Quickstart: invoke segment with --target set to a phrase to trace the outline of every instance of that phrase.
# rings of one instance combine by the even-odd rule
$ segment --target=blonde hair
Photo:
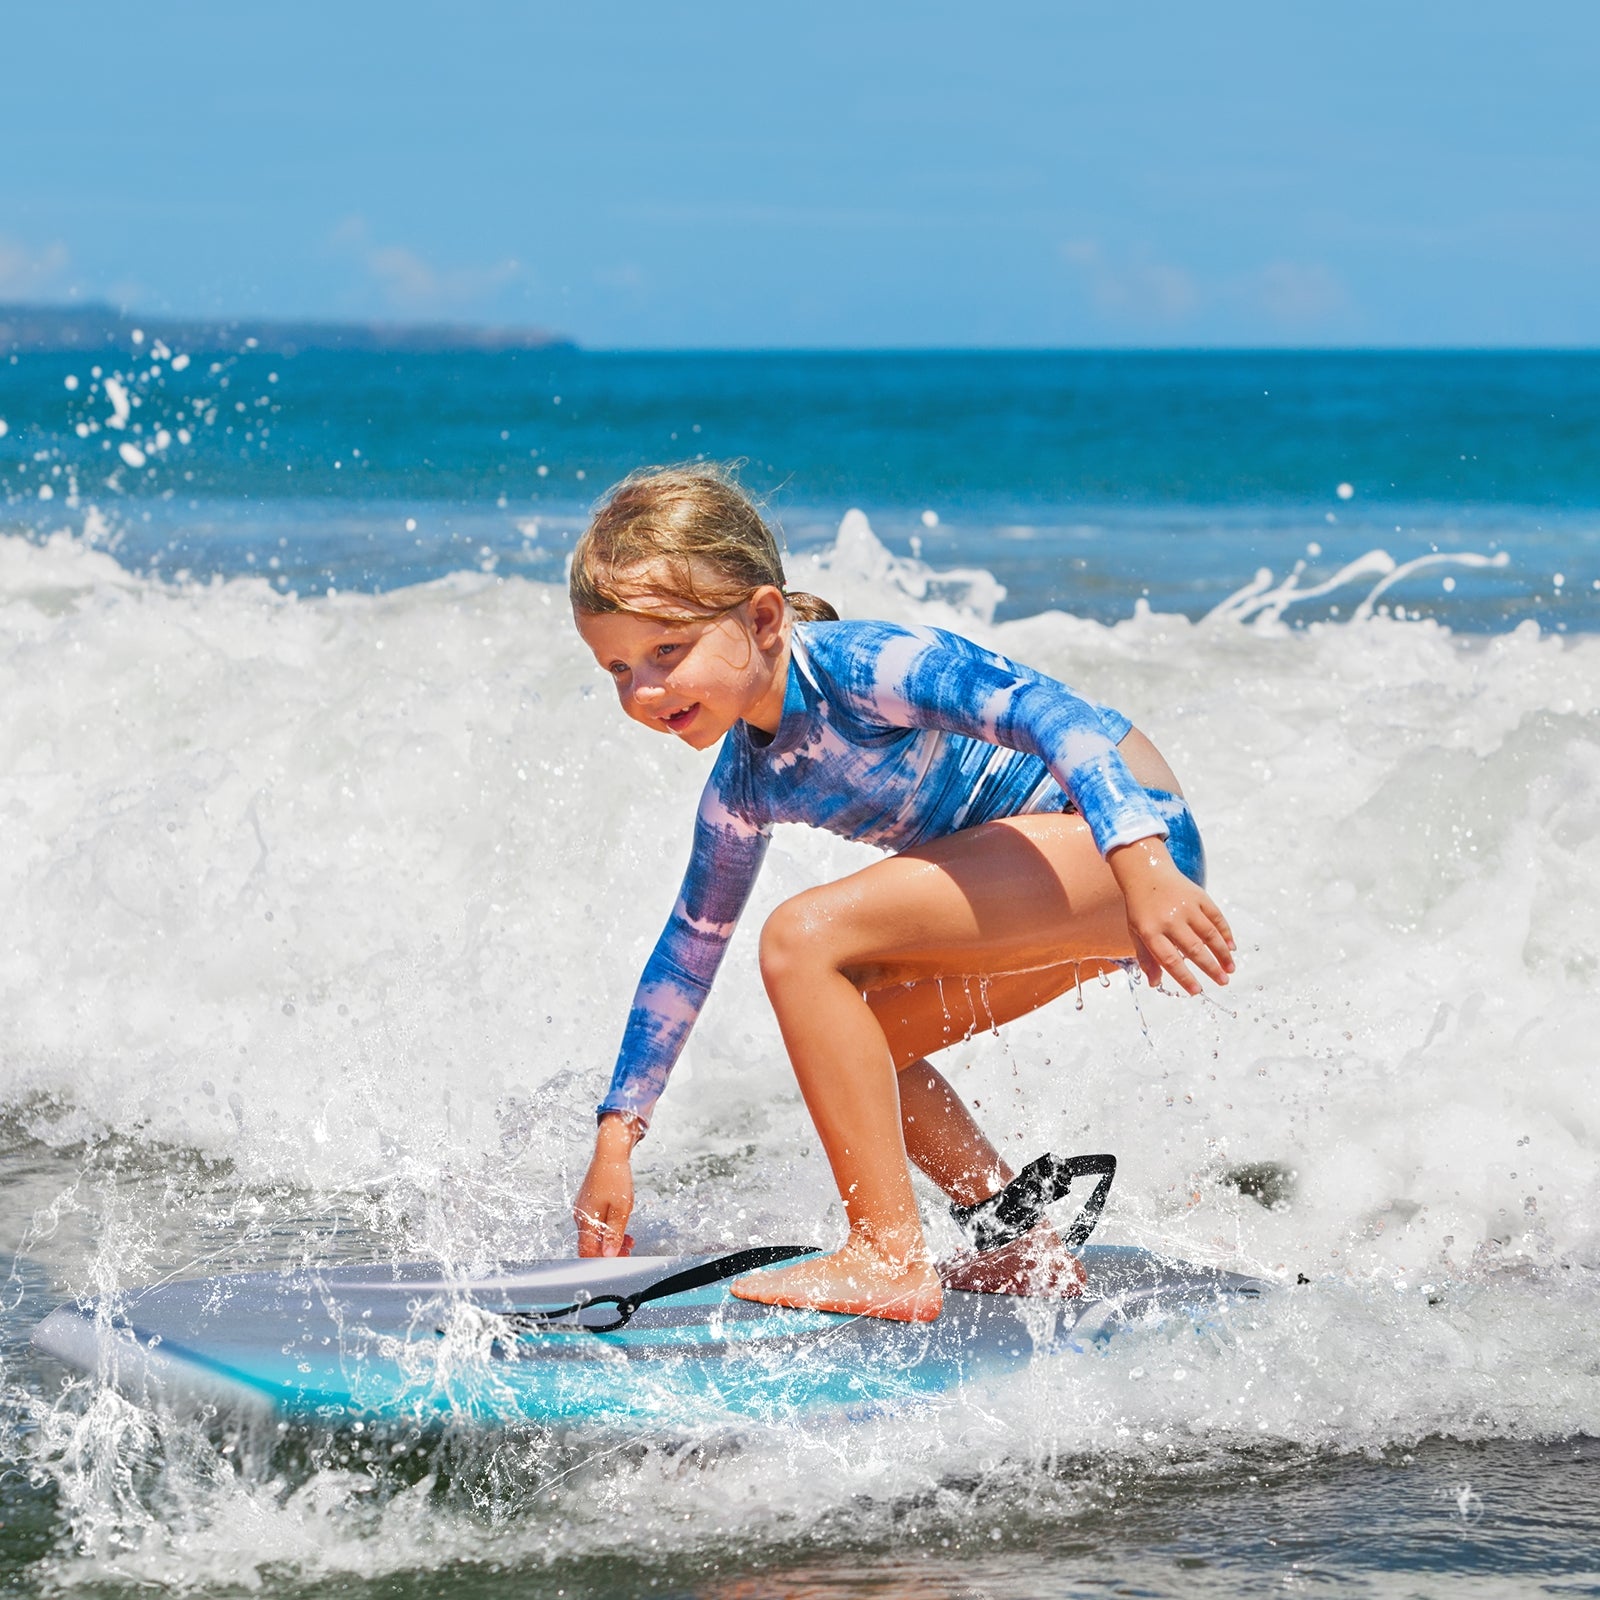
[[[688,622],[735,608],[765,584],[777,587],[799,620],[839,620],[833,606],[812,594],[788,592],[777,541],[751,497],[739,486],[732,470],[714,463],[692,463],[636,470],[614,487],[598,506],[574,549],[568,581],[573,609],[584,614],[640,613],[640,589],[685,607],[680,617],[651,604],[647,615]]]

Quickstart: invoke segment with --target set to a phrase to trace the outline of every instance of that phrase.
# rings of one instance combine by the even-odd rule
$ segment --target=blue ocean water
[[[1301,1587],[1379,1596],[1599,1593],[1600,1077],[1600,356],[1586,354],[398,355],[170,350],[149,340],[121,351],[0,360],[0,1246],[17,1253],[0,1313],[0,1582],[15,1592],[576,1595],[1236,1596]],[[1212,890],[1240,937],[1238,982],[1200,1003],[1112,984],[948,1051],[941,1063],[1008,1151],[1114,1149],[1121,1166],[1102,1236],[1264,1276],[1282,1291],[1198,1336],[1159,1327],[904,1414],[765,1430],[718,1418],[662,1438],[252,1436],[223,1418],[156,1417],[30,1353],[27,1330],[57,1300],[226,1270],[423,1256],[468,1266],[570,1251],[570,1208],[634,982],[675,892],[706,760],[628,726],[565,615],[563,559],[593,497],[637,464],[699,456],[739,460],[786,530],[793,579],[845,611],[956,627],[1127,712],[1173,762],[1205,832]],[[641,1249],[834,1236],[837,1207],[761,988],[753,932],[781,897],[870,860],[863,846],[784,829],[637,1163]],[[954,1233],[932,1191],[922,1196],[936,1249]]]
[[[637,465],[703,456],[737,461],[801,550],[830,540],[844,510],[859,505],[888,545],[940,565],[982,565],[1007,588],[1001,619],[1054,607],[1113,622],[1143,596],[1155,610],[1199,617],[1268,568],[1280,579],[1303,562],[1302,591],[1374,549],[1402,564],[1439,552],[1473,552],[1505,560],[1465,576],[1429,565],[1386,592],[1385,601],[1471,631],[1498,631],[1531,617],[1548,629],[1593,631],[1600,622],[1600,355],[1589,353],[1220,353],[628,354],[573,351],[411,355],[316,351],[288,357],[251,350],[191,355],[146,347],[104,356],[21,354],[0,367],[0,517],[13,528],[81,527],[85,507],[98,507],[120,559],[135,569],[233,577],[266,566],[280,588],[382,590],[494,561],[536,577],[558,576],[565,546],[602,489]],[[1346,611],[1360,592],[1348,586],[1291,610],[1298,621]]]

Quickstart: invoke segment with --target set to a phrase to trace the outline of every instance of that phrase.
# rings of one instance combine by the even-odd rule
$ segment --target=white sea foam
[[[263,1564],[363,1574],[470,1559],[549,1561],[590,1550],[802,1537],[842,1515],[980,1528],[996,1495],[1062,1516],[1088,1491],[1043,1465],[1071,1452],[1145,1465],[1263,1442],[1364,1451],[1436,1433],[1541,1437],[1600,1431],[1600,1378],[1591,1355],[1600,1262],[1600,986],[1600,639],[1517,632],[1475,641],[1384,616],[1290,631],[1275,604],[1194,622],[1144,611],[1113,628],[1053,613],[995,626],[986,574],[938,575],[882,551],[862,521],[794,581],[861,613],[953,624],[1131,714],[1170,757],[1206,830],[1212,888],[1241,938],[1238,981],[1202,1003],[1112,983],[947,1055],[949,1073],[1008,1150],[1113,1148],[1123,1164],[1104,1234],[1278,1277],[1286,1290],[1207,1338],[1150,1332],[904,1418],[858,1424],[845,1451],[828,1426],[622,1454],[528,1439],[472,1447],[506,1518],[337,1463],[290,1483],[236,1471],[209,1436],[170,1424],[154,1433],[110,1396],[33,1400],[32,1460],[56,1481],[81,1554],[63,1556],[64,1583],[98,1563],[195,1585],[248,1582]],[[104,1293],[228,1247],[249,1206],[318,1218],[358,1204],[384,1248],[472,1262],[569,1249],[568,1209],[635,977],[675,893],[705,758],[626,724],[549,586],[478,573],[390,594],[294,601],[255,581],[167,587],[66,538],[0,542],[0,890],[2,894],[0,1096],[36,1142],[77,1150],[97,1139],[231,1163],[241,1198],[219,1223],[197,1183],[132,1184],[88,1160],[95,1178],[41,1222],[29,1245],[69,1289]],[[756,977],[753,931],[778,898],[871,855],[816,833],[783,830],[707,1012],[638,1159],[641,1241],[687,1246],[831,1232],[837,1210]],[[1292,1172],[1285,1201],[1268,1211],[1235,1186],[1252,1162]],[[146,1486],[154,1454],[166,1475],[157,1510]]]

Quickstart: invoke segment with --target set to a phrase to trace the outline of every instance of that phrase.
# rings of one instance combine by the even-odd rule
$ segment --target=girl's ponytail
[[[785,598],[797,619],[803,621],[839,621],[839,614],[829,602],[811,593],[800,591],[785,591]]]

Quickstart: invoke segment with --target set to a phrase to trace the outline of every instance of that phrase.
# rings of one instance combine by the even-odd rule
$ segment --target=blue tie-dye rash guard
[[[771,740],[741,720],[726,736],[700,802],[689,865],[680,894],[638,986],[609,1092],[598,1110],[626,1112],[646,1122],[699,1013],[766,853],[773,823],[801,822],[895,851],[1000,817],[1062,809],[1068,796],[1085,819],[1102,854],[1140,838],[1167,834],[1166,822],[1115,749],[1132,725],[1122,714],[1087,702],[1054,680],[943,630],[854,621],[796,623],[782,721]]]

